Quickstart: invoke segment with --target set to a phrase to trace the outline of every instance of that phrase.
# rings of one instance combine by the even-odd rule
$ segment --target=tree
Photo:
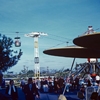
[[[32,70],[30,70],[26,73],[29,75],[30,74],[34,74],[34,71]]]
[[[63,74],[64,68],[60,69],[60,70],[56,72],[55,76],[58,77],[63,76]]]
[[[22,70],[20,71],[22,72],[19,72],[20,77],[25,77],[23,78],[28,77],[34,77],[34,71],[32,70],[27,71],[26,69]]]
[[[13,40],[11,38],[7,37],[4,35],[2,36],[0,33],[0,70],[4,71],[2,72],[6,71],[11,67],[17,64],[20,59],[21,55],[22,57],[22,52],[20,48],[19,52],[15,51],[12,49],[12,45],[14,44]]]
[[[71,71],[69,69],[65,69],[64,72]]]

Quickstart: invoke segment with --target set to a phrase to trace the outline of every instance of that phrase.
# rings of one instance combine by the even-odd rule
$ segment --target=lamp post
[[[28,77],[28,66],[27,68],[27,79]]]

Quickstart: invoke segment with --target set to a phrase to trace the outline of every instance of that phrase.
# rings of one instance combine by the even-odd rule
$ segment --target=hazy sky
[[[61,69],[62,67],[66,68],[70,68],[73,60],[73,58],[57,57],[44,54],[43,53],[44,50],[52,48],[64,47],[67,46],[67,41],[69,42],[68,45],[73,45],[73,39],[80,35],[86,31],[89,25],[92,25],[94,29],[100,28],[100,0],[0,0],[0,33],[12,38],[15,42],[14,37],[16,37],[17,36],[16,32],[20,32],[17,34],[21,37],[20,42],[21,40],[21,47],[13,47],[15,50],[22,49],[23,53],[23,54],[20,60],[17,65],[9,69],[9,71],[20,72],[18,71],[22,70],[24,65],[30,69],[34,70],[34,38],[26,37],[23,35],[33,32],[43,32],[48,34],[48,36],[41,36],[39,39],[39,51],[40,63],[40,67],[49,67],[49,69]],[[88,60],[86,59],[79,59],[77,58],[75,62],[79,63],[83,63]],[[100,30],[97,30],[97,32],[100,32]]]

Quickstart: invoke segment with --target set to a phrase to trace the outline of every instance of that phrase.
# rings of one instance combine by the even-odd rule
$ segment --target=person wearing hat
[[[32,82],[32,78],[30,78],[28,79],[28,83],[29,84],[25,85],[25,87],[24,91],[26,100],[35,100],[35,94],[37,99],[38,97],[38,91],[37,91],[35,83]]]

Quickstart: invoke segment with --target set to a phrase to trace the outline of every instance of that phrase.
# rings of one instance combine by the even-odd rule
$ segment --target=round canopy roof
[[[59,48],[49,49],[42,52],[49,55],[58,56],[65,57],[69,57],[82,58],[100,58],[100,50],[86,49],[88,48],[80,47],[62,47],[64,48]]]
[[[100,32],[98,33],[94,33],[85,35],[78,37],[73,40],[73,43],[79,46],[86,47],[86,48],[99,49],[100,51]]]

